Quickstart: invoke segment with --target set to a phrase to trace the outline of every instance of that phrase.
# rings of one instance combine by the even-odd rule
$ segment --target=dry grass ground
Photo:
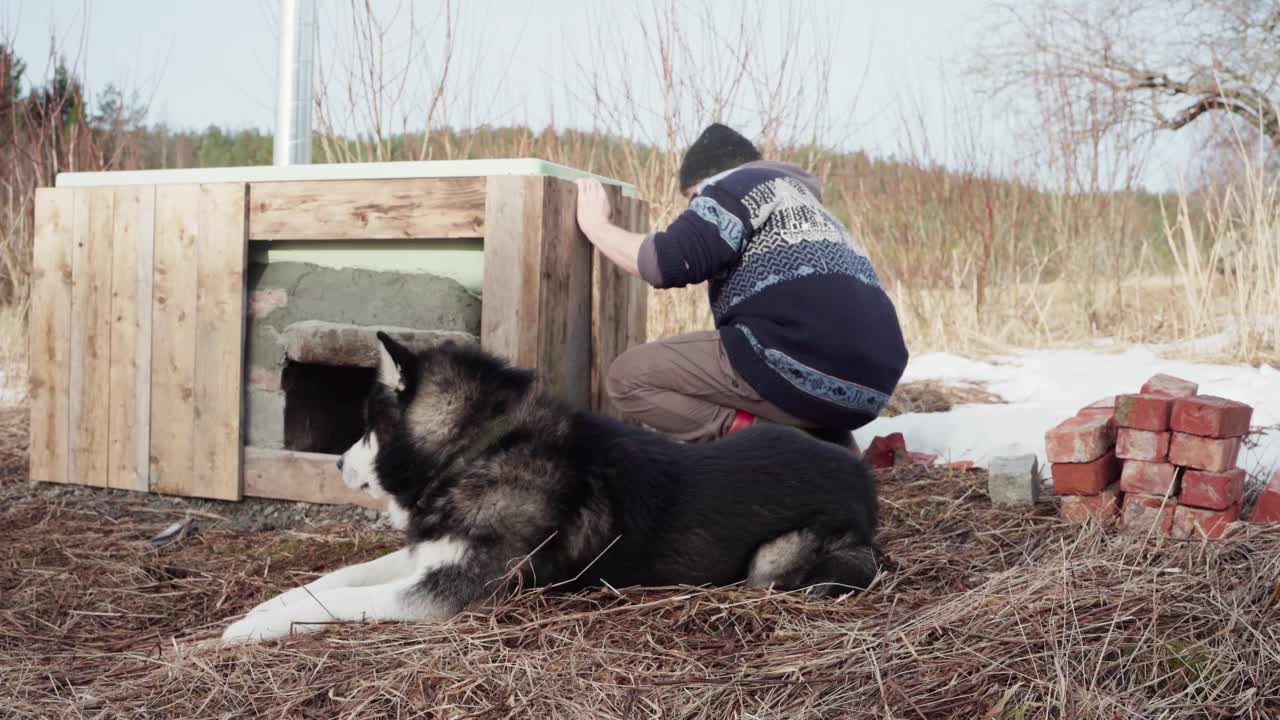
[[[202,531],[157,549],[146,540],[175,519],[173,507],[134,496],[27,485],[21,458],[5,453],[0,466],[0,716],[8,718],[384,717],[749,718],[1262,718],[1280,715],[1280,529],[1252,527],[1216,543],[1151,541],[1061,524],[1048,506],[1026,513],[992,509],[982,489],[982,476],[909,467],[881,476],[885,518],[882,538],[896,565],[866,596],[821,602],[788,595],[680,588],[561,597],[532,591],[503,602],[495,614],[470,614],[445,625],[336,626],[319,635],[235,650],[193,647],[252,604],[310,574],[372,556],[394,545],[394,536],[351,525],[250,531],[201,515]],[[9,418],[6,442],[20,442],[20,418]]]

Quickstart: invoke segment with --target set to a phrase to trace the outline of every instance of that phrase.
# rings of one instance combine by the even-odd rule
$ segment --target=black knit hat
[[[761,154],[749,140],[723,124],[715,123],[706,128],[688,149],[682,162],[679,172],[680,191],[684,192],[698,183],[719,173],[745,163],[760,160]]]

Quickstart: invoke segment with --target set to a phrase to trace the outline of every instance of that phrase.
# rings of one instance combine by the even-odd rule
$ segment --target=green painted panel
[[[638,196],[635,185],[538,159],[514,158],[506,159],[439,161],[403,161],[275,166],[260,166],[59,173],[54,180],[57,187],[77,187],[166,184],[173,183],[268,182],[332,180],[370,180],[400,178],[508,176],[514,175],[527,176],[546,175],[568,180],[584,177],[596,177],[603,182],[622,186],[625,195]]]

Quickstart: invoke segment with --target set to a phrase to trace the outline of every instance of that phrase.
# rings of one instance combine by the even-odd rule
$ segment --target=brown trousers
[[[733,422],[736,410],[743,410],[767,421],[808,429],[814,426],[794,417],[765,400],[732,369],[717,332],[705,331],[677,336],[633,347],[619,356],[607,371],[606,389],[613,403],[627,419],[686,442],[708,441],[723,436]]]

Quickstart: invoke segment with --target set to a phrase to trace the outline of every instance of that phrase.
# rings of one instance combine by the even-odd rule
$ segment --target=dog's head
[[[403,500],[419,497],[423,484],[430,481],[429,472],[465,446],[475,430],[507,411],[527,395],[535,379],[531,372],[508,366],[503,360],[476,347],[449,342],[415,353],[381,331],[377,335],[379,358],[377,377],[365,401],[364,435],[340,457],[338,464],[346,487],[365,490],[375,497],[391,495]]]

